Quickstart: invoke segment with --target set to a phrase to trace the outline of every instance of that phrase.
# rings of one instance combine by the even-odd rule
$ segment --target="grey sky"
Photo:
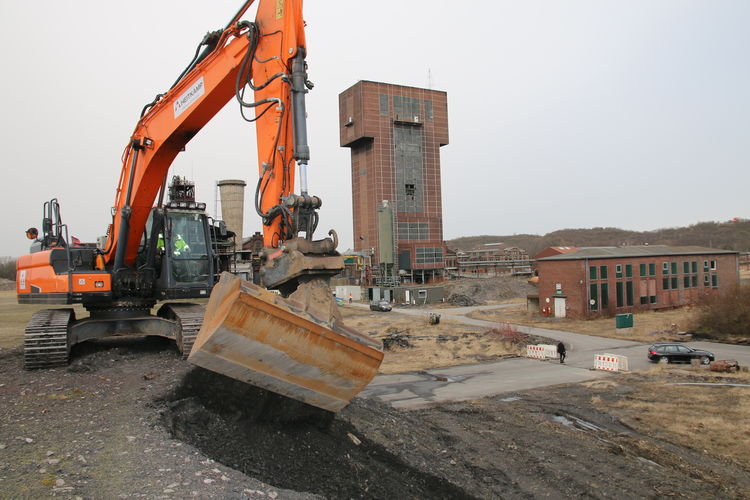
[[[496,1],[456,2],[419,0],[330,2],[306,1],[309,77],[317,85],[307,98],[311,148],[310,191],[324,198],[320,234],[332,226],[340,233],[342,250],[352,246],[349,151],[338,146],[338,94],[361,79],[438,89],[448,92],[450,144],[441,150],[445,238],[482,234],[542,233],[567,227],[613,226],[642,230],[748,216],[747,190],[750,183],[750,66],[748,62],[750,1],[708,1]],[[0,91],[4,97],[1,135],[3,172],[0,255],[18,256],[28,251],[24,229],[40,225],[43,202],[57,196],[71,234],[90,242],[106,230],[120,170],[120,157],[144,104],[168,88],[189,60],[203,33],[223,26],[241,4],[241,0],[175,0],[111,2],[77,0],[29,2],[1,0],[0,39],[5,50]],[[213,210],[215,180],[240,177],[248,182],[248,202],[257,177],[254,127],[242,121],[232,102],[190,143],[171,171],[195,179],[198,196]],[[260,222],[247,204],[245,233],[260,230]]]

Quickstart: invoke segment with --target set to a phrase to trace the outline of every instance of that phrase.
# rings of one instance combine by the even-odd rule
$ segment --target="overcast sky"
[[[320,237],[331,227],[340,232],[340,251],[352,247],[350,152],[338,142],[338,94],[361,79],[444,90],[448,93],[450,144],[441,149],[445,239],[482,234],[544,233],[563,228],[605,226],[644,230],[749,216],[747,193],[750,183],[750,66],[748,62],[750,3],[746,0],[659,0],[477,1],[395,0],[335,2],[307,0],[306,7],[309,77],[316,85],[307,102],[312,160],[309,171],[310,192],[323,197]],[[40,226],[43,202],[56,196],[71,234],[90,242],[106,231],[121,166],[120,157],[144,104],[167,89],[186,65],[204,32],[223,27],[242,3],[238,0],[21,1],[1,0],[0,37],[4,51],[0,89],[3,100],[1,126],[3,180],[0,255],[17,256],[28,251],[25,228]],[[257,176],[254,126],[243,122],[233,101],[187,146],[170,171],[196,180],[198,196],[213,213],[215,180],[240,177],[248,182],[245,234],[260,230],[260,222],[248,205]]]

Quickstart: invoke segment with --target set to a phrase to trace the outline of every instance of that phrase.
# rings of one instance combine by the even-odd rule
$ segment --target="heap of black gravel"
[[[335,414],[196,367],[188,373],[182,382],[167,398],[162,420],[174,436],[195,446],[212,458],[255,478],[278,487],[320,494],[330,498],[473,498],[469,494],[447,481],[408,465],[379,445],[368,440],[353,426]]]

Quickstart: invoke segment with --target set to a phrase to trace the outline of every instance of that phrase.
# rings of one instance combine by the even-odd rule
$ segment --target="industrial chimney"
[[[234,232],[236,236],[236,242],[235,251],[239,251],[242,249],[243,233],[244,193],[244,189],[246,185],[245,181],[233,179],[235,180],[222,180],[217,183],[220,191],[221,209],[222,218],[226,225],[228,230]]]

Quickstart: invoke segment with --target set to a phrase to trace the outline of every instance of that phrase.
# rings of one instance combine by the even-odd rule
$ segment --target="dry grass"
[[[503,309],[473,312],[469,316],[473,318],[490,321],[518,324],[558,330],[568,331],[597,336],[649,342],[674,339],[674,332],[686,329],[693,313],[690,308],[685,308],[661,311],[650,311],[634,314],[634,326],[632,331],[616,330],[614,318],[604,318],[588,320],[579,320],[567,318],[542,318],[527,312],[525,303],[517,306]]]
[[[34,313],[40,309],[57,308],[73,308],[77,318],[87,317],[88,313],[81,304],[75,305],[22,305],[17,303],[15,290],[10,291],[0,291],[0,348],[7,348],[17,346],[23,344],[23,338],[26,325]],[[191,302],[203,304],[207,303],[209,299],[179,299],[170,302]],[[154,313],[160,305],[158,303],[152,312]]]
[[[701,451],[735,460],[744,467],[750,466],[750,388],[742,387],[714,386],[668,385],[677,382],[750,383],[750,373],[716,374],[696,367],[677,369],[660,365],[646,372],[647,381],[637,385],[635,390],[610,406],[620,411],[623,421],[642,432]]]
[[[28,322],[36,311],[47,308],[68,307],[73,307],[77,316],[87,315],[86,311],[80,306],[48,305],[19,305],[16,298],[16,294],[14,290],[11,291],[0,291],[0,348],[14,347],[23,343],[23,338],[25,327]]]
[[[371,335],[380,341],[394,332],[406,339],[411,347],[399,347],[385,351],[385,357],[379,371],[386,374],[413,371],[421,371],[440,367],[479,362],[502,357],[520,355],[521,347],[513,343],[498,332],[492,332],[443,319],[438,325],[430,325],[426,318],[419,318],[393,313],[384,313],[370,312],[349,307],[342,307],[345,324]]]

